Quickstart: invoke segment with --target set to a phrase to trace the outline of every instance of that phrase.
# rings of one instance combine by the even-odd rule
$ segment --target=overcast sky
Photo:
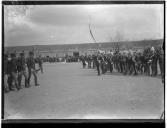
[[[24,9],[22,5],[17,6],[13,6],[5,5],[5,13],[4,17],[5,21],[5,46],[11,46],[34,45],[60,44],[83,43],[94,43],[89,31],[89,21],[91,24],[91,29],[94,36],[97,42],[108,42],[122,40],[133,40],[154,39],[158,39],[163,38],[163,5],[141,5],[136,5],[49,5],[33,6],[33,8],[29,9],[24,14]],[[14,8],[17,7],[17,9]],[[15,15],[15,17],[12,16]]]

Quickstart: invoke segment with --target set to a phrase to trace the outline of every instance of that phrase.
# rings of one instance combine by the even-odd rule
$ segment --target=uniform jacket
[[[27,60],[27,65],[29,69],[32,69],[30,68],[35,69],[35,59],[32,57],[28,57]]]

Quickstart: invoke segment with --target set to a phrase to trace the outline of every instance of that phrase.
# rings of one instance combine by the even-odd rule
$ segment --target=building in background
[[[5,47],[5,48],[4,52],[8,52],[9,53],[14,52],[19,53],[23,51],[24,51],[26,57],[27,56],[28,56],[29,51],[34,51],[36,57],[37,56],[41,55],[43,57],[59,57],[72,56],[91,55],[95,53],[99,50],[108,51],[115,50],[119,45],[120,50],[131,49],[135,50],[142,49],[149,46],[149,47],[154,46],[161,46],[163,43],[163,39],[158,39],[160,40],[152,40],[134,41],[130,41],[114,42],[94,43],[76,44],[71,44],[53,45],[43,45],[25,46]]]

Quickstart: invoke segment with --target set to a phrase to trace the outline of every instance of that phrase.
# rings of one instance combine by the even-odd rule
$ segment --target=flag
[[[92,33],[91,28],[89,23],[89,28],[91,36],[93,39],[96,44],[96,41]]]

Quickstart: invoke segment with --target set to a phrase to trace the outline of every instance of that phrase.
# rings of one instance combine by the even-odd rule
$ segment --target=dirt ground
[[[10,119],[60,119],[79,119],[121,119],[159,119],[163,111],[164,107],[164,87],[159,77],[137,76],[125,76],[116,72],[110,74],[109,72],[104,75],[98,76],[96,70],[92,69],[82,69],[81,63],[54,63],[50,64],[45,63],[44,66],[44,74],[38,73],[38,79],[41,86],[34,86],[33,76],[30,88],[24,88],[19,91],[15,91],[11,92],[5,94],[4,104],[5,118]]]

